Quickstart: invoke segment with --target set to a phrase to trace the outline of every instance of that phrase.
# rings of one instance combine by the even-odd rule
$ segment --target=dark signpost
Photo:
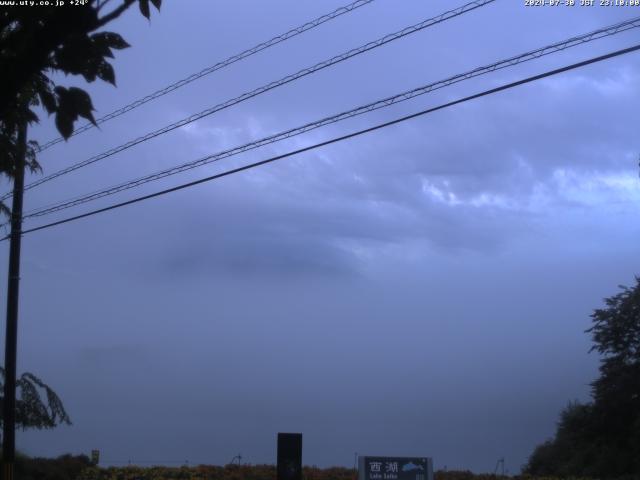
[[[302,480],[302,433],[278,433],[277,442],[277,480]]]
[[[433,467],[431,458],[421,457],[397,457],[375,456],[358,456],[358,480],[433,480]]]

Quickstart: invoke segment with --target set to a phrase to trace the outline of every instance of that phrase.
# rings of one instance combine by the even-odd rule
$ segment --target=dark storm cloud
[[[270,237],[265,238],[251,233],[251,237],[239,237],[228,243],[218,238],[217,241],[197,246],[185,241],[185,248],[181,253],[171,252],[166,266],[169,273],[188,274],[216,273],[225,272],[237,275],[268,273],[315,275],[337,275],[354,273],[352,269],[356,270],[355,260],[345,252],[327,242],[318,241],[298,235],[287,238],[280,237],[275,240]]]
[[[169,270],[183,274],[225,271],[237,275],[256,273],[308,274],[356,274],[362,267],[364,251],[372,254],[388,245],[398,245],[411,241],[446,249],[494,250],[508,238],[528,230],[527,222],[520,219],[516,212],[503,211],[500,207],[464,205],[451,205],[433,198],[424,192],[417,176],[390,187],[373,185],[361,186],[362,180],[354,180],[356,193],[341,180],[342,194],[326,197],[321,185],[316,191],[305,182],[300,190],[289,195],[270,195],[270,191],[280,191],[279,186],[272,184],[251,194],[252,199],[246,199],[252,183],[239,180],[235,183],[237,193],[225,187],[219,192],[200,195],[202,201],[192,205],[177,223],[179,234],[170,236],[162,254],[162,262]],[[157,263],[157,249],[153,248],[148,260],[152,265]],[[228,208],[212,208],[211,204],[234,205],[232,217]]]

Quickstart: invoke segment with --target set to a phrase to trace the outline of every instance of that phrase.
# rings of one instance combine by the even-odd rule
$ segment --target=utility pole
[[[11,216],[10,246],[8,280],[5,349],[5,381],[4,385],[2,455],[3,469],[3,480],[13,480],[15,455],[16,383],[17,334],[20,270],[20,257],[24,184],[25,163],[27,128],[26,120],[23,120],[18,132],[17,143],[17,156],[15,160],[14,183]]]

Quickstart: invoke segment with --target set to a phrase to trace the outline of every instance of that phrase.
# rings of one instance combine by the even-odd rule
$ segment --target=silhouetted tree
[[[592,315],[592,327],[586,331],[591,334],[594,344],[590,351],[596,351],[602,356],[599,369],[600,377],[591,384],[593,402],[583,405],[577,403],[571,404],[561,413],[555,437],[536,448],[525,468],[525,472],[536,475],[581,475],[608,478],[628,476],[640,478],[640,277],[636,277],[636,285],[632,288],[621,286],[621,292],[605,300],[606,308],[596,309]]]
[[[593,349],[602,355],[599,378],[592,383],[592,394],[594,401],[594,426],[597,436],[608,445],[612,452],[617,469],[622,472],[640,474],[640,277],[636,277],[636,286],[632,288],[621,286],[622,292],[605,300],[607,308],[595,310],[592,315],[593,325],[588,331],[592,336],[594,343]]]
[[[51,429],[60,424],[72,424],[62,402],[56,393],[47,384],[31,373],[26,372],[17,379],[16,386],[16,426],[23,429]],[[5,373],[4,368],[0,367],[0,392],[3,392]],[[4,402],[4,398],[0,396],[0,425],[2,425],[2,414]]]
[[[0,95],[0,172],[12,178],[16,163],[17,147],[16,143],[19,126],[25,122],[30,124],[39,121],[32,108],[41,105],[48,114],[55,115],[55,125],[63,137],[68,138],[73,132],[73,125],[80,116],[94,123],[92,99],[84,90],[76,87],[67,88],[55,84],[51,77],[58,72],[67,75],[80,75],[88,82],[94,82],[97,78],[115,85],[115,71],[106,58],[113,58],[113,51],[130,46],[119,34],[99,30],[118,17],[136,2],[145,17],[150,18],[150,2],[159,10],[162,0],[121,0],[111,9],[107,11],[107,5],[113,4],[113,0],[87,0],[86,4],[71,6],[10,6],[0,7]],[[37,143],[31,141],[27,149],[27,166],[33,171],[40,169],[36,161]],[[8,214],[7,206],[0,204],[0,210]]]

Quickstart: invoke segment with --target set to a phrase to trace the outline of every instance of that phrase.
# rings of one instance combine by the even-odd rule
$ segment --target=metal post
[[[16,378],[17,338],[20,268],[20,256],[25,162],[27,127],[25,121],[19,128],[17,142],[18,148],[14,176],[13,200],[12,205],[7,300],[6,330],[5,345],[5,374],[3,412],[3,441],[2,446],[3,480],[13,480],[13,473],[15,457]]]

